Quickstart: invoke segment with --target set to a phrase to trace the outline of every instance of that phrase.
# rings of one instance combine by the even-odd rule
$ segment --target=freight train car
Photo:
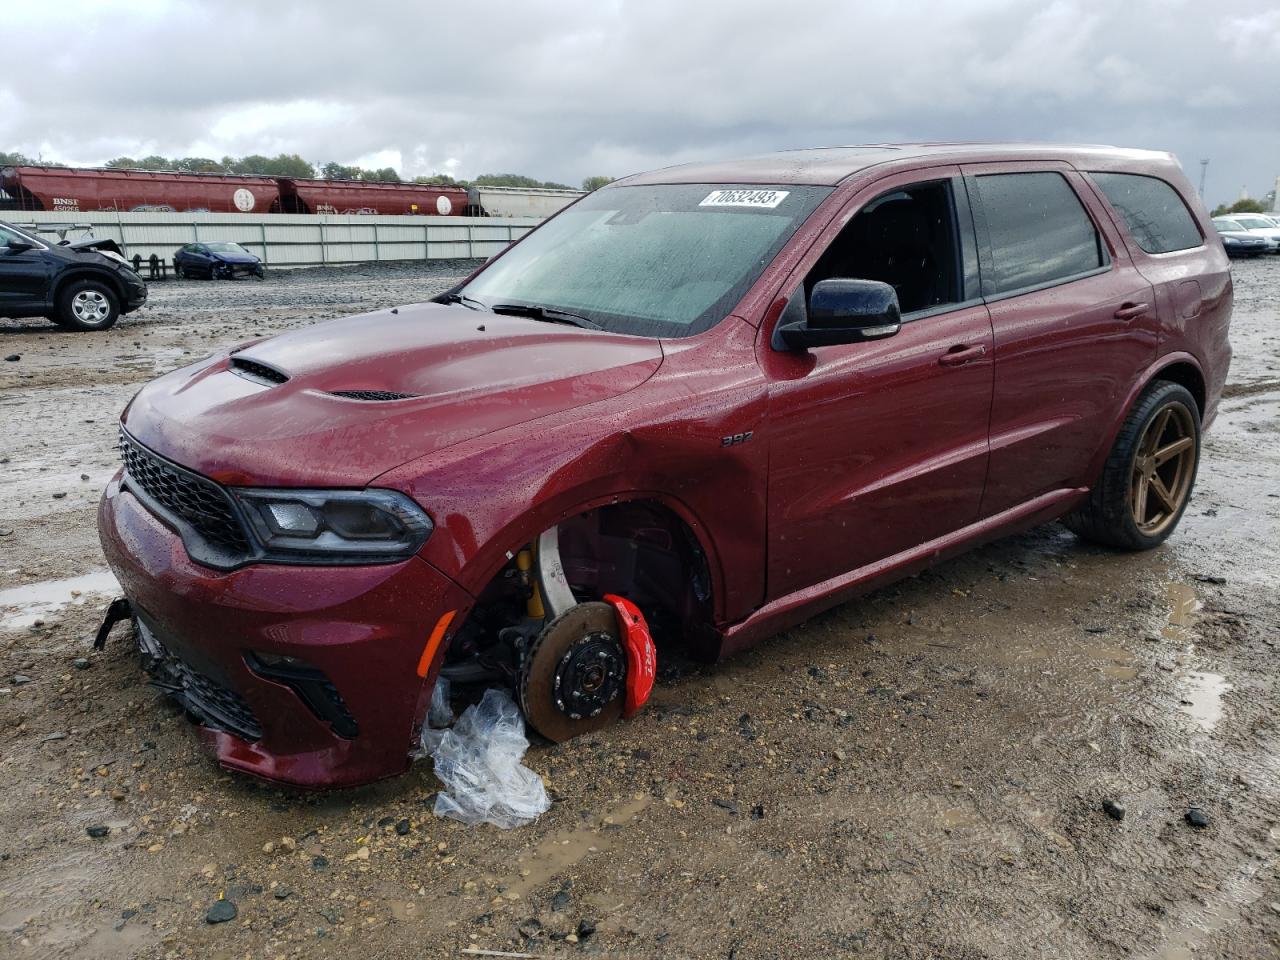
[[[288,213],[398,215],[465,215],[468,203],[467,191],[459,187],[425,184],[307,179],[277,178],[280,196],[279,210]]]
[[[469,207],[476,215],[496,217],[549,217],[585,194],[581,191],[566,189],[509,187],[473,186],[468,189]]]
[[[19,166],[0,169],[0,210],[89,212],[94,211],[154,211],[179,212],[341,214],[524,217],[548,217],[583,195],[580,191],[538,188],[462,187],[445,185],[142,171],[110,168],[100,169],[47,166]]]
[[[26,211],[152,211],[242,213],[263,213],[279,202],[279,187],[274,179],[268,177],[165,173],[118,169],[87,169],[45,166],[23,166],[0,169],[0,187],[8,197],[4,202],[5,208]]]

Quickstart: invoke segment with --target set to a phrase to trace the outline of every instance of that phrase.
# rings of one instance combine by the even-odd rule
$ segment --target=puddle
[[[1088,659],[1100,662],[1099,672],[1112,679],[1126,681],[1134,680],[1140,672],[1132,653],[1120,647],[1099,645],[1091,645],[1080,648],[1080,654]]]
[[[36,582],[0,590],[0,629],[17,630],[32,626],[38,620],[45,619],[67,605],[81,605],[89,598],[120,592],[118,584],[110,570],[100,570],[69,579]]]
[[[1233,688],[1222,675],[1210,672],[1191,672],[1184,679],[1182,708],[1200,728],[1204,732],[1210,732],[1216,727],[1223,713],[1223,696]]]
[[[1195,615],[1203,607],[1194,588],[1187,584],[1173,581],[1167,585],[1166,592],[1169,608],[1167,623],[1161,631],[1165,638],[1177,642],[1190,643],[1190,631]]]
[[[965,808],[951,808],[943,811],[940,819],[944,829],[950,831],[970,827],[979,823],[979,819],[973,810]]]
[[[1192,906],[1188,920],[1172,933],[1160,950],[1150,956],[1150,960],[1194,960],[1215,955],[1206,952],[1213,937],[1224,929],[1241,923],[1244,909],[1261,897],[1263,890],[1257,879],[1259,872],[1264,873],[1274,864],[1274,860],[1248,864],[1224,880],[1202,905]]]
[[[558,876],[588,856],[606,851],[611,847],[620,829],[635,819],[648,805],[651,799],[648,794],[638,793],[630,799],[619,802],[601,814],[591,818],[573,830],[559,831],[545,839],[531,852],[516,859],[518,873],[506,878],[490,878],[505,888],[504,896],[523,899],[534,889]]]

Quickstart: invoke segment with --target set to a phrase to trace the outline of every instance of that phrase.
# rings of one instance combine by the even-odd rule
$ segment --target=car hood
[[[58,245],[68,249],[83,253],[108,251],[119,256],[123,256],[120,246],[114,239],[89,237],[68,242]]]
[[[123,425],[137,440],[163,456],[224,483],[259,486],[361,487],[390,469],[443,448],[503,428],[615,396],[635,388],[652,376],[663,360],[659,340],[617,335],[436,304],[422,304],[337,320],[260,341],[168,375],[144,387],[126,410]],[[345,391],[408,395],[401,399],[355,399],[338,395]]]
[[[259,262],[259,258],[254,255],[246,253],[236,254],[238,253],[211,252],[210,256],[214,259],[221,262],[229,264],[255,264]]]

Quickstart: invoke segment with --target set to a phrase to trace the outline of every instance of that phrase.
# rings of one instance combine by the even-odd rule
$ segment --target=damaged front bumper
[[[192,562],[178,536],[121,486],[118,475],[106,488],[99,508],[99,530],[106,558],[128,597],[129,609],[114,608],[117,615],[130,616],[153,683],[171,695],[201,722],[221,765],[269,780],[309,787],[335,787],[365,783],[404,772],[430,696],[435,664],[418,674],[425,643],[444,612],[467,609],[471,599],[454,583],[418,557],[388,565],[343,567],[253,565],[223,574]]]

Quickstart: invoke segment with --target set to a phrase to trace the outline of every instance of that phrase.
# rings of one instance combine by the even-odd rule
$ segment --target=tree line
[[[1211,215],[1215,217],[1236,213],[1270,213],[1270,203],[1249,198],[1243,198],[1229,205],[1224,203],[1214,208]],[[1273,194],[1269,194],[1267,198],[1273,198]]]
[[[154,155],[138,158],[124,156],[111,159],[103,165],[108,168],[170,172],[247,175],[309,179],[320,177],[327,179],[359,180],[369,182],[403,182],[398,171],[391,167],[372,169],[330,161],[316,166],[297,154],[282,153],[274,157],[253,154],[238,158],[226,156],[220,159],[197,157],[170,158]],[[566,184],[553,181],[542,181],[519,174],[481,174],[471,180],[459,179],[443,174],[415,177],[412,182],[422,184],[447,185],[465,188],[472,186],[500,186],[534,188],[573,189]],[[0,166],[41,164],[45,162],[15,152],[0,151]],[[582,189],[589,191],[597,189],[612,181],[612,177],[595,176],[584,179]]]

